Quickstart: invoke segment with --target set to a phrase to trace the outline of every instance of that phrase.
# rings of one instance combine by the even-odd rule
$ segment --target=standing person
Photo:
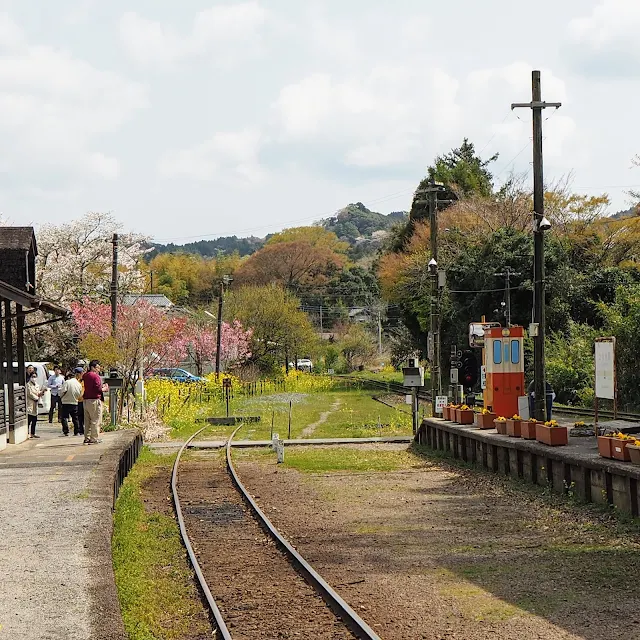
[[[103,404],[104,397],[103,392],[103,384],[100,375],[101,366],[99,360],[92,360],[89,364],[89,370],[83,375],[84,387],[83,403],[84,409],[85,435],[84,444],[95,444],[99,442],[98,437],[102,420]]]
[[[85,431],[84,426],[84,406],[83,402],[84,388],[84,382],[83,378],[84,372],[84,368],[81,366],[77,366],[74,370],[75,378],[80,382],[81,386],[82,393],[78,399],[78,426],[79,424],[78,433],[83,435]]]
[[[26,382],[27,385],[29,383],[31,376],[35,371],[35,370],[32,364],[27,365],[25,372]]]
[[[37,375],[34,370],[26,386],[27,406],[28,422],[29,438],[39,438],[40,436],[36,434],[36,430],[38,414],[38,403],[40,399],[44,394],[46,390],[41,388],[37,383]]]
[[[65,381],[64,377],[62,376],[60,366],[54,366],[54,373],[50,375],[46,385],[50,389],[51,395],[51,404],[49,412],[49,424],[53,424],[53,417],[56,406],[58,410],[58,421],[62,422],[61,402],[59,393],[61,388]]]
[[[60,395],[62,406],[62,428],[64,436],[69,436],[69,430],[68,421],[71,417],[74,429],[74,437],[80,433],[78,415],[78,403],[79,399],[82,395],[82,386],[79,380],[79,375],[75,374],[69,373],[60,391]]]

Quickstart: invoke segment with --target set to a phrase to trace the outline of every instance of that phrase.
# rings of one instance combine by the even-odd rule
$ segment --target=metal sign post
[[[596,338],[595,345],[595,370],[594,427],[596,437],[598,434],[599,412],[599,398],[613,400],[614,420],[617,420],[617,382],[615,349],[616,341],[615,337]]]
[[[226,409],[226,416],[229,417],[229,403],[230,393],[232,386],[232,382],[231,378],[223,378],[223,387],[225,391]]]

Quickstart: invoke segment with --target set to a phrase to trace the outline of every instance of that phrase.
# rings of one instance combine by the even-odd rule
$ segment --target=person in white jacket
[[[37,382],[37,375],[34,370],[26,386],[26,399],[28,419],[29,438],[39,438],[40,436],[36,434],[36,430],[38,414],[38,403],[41,397],[45,394],[46,390],[41,388]]]

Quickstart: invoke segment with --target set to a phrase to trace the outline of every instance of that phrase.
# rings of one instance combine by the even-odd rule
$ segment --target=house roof
[[[0,226],[0,249],[23,249],[28,251],[32,246],[37,256],[37,247],[35,235],[33,227],[18,227]]]
[[[158,308],[169,308],[175,306],[164,294],[126,294],[123,298],[123,303],[126,305],[132,305],[139,301],[144,301]]]
[[[47,313],[65,318],[71,317],[71,311],[67,308],[56,303],[41,298],[16,288],[6,282],[0,281],[0,297],[13,301],[27,310],[40,310]]]

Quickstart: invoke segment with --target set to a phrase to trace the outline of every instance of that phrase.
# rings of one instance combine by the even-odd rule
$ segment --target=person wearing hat
[[[83,376],[85,371],[83,366],[79,363],[73,371],[76,378],[80,382],[82,389],[82,393],[78,400],[78,414],[79,434],[84,435],[85,431],[84,426],[85,423],[84,418],[84,407],[83,403],[84,389],[84,383]]]
[[[76,369],[73,376],[68,378],[63,384],[60,390],[60,395],[62,406],[62,426],[63,436],[69,436],[69,428],[68,421],[71,417],[74,429],[74,436],[80,435],[80,430],[78,412],[78,404],[83,392],[82,386],[79,379],[80,375]]]

